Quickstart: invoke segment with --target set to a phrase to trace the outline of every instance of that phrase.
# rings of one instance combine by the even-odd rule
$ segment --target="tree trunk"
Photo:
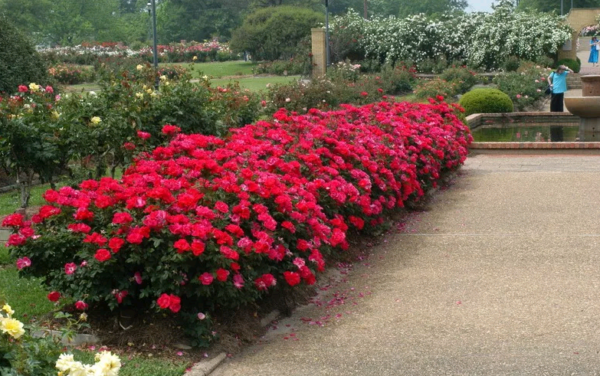
[[[18,176],[17,182],[20,186],[21,196],[21,208],[25,209],[28,207],[31,194],[31,188],[33,181],[34,174],[32,170],[27,173],[21,174],[16,175]]]

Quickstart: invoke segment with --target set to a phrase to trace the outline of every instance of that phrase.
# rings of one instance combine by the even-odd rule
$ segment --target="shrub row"
[[[153,88],[157,77],[149,66],[140,65],[134,72],[107,73],[98,93],[79,95],[55,95],[53,87],[42,88],[38,85],[20,86],[18,94],[0,99],[0,165],[14,177],[18,176],[27,189],[36,174],[45,181],[52,181],[53,177],[67,172],[74,181],[88,175],[99,177],[105,174],[107,166],[113,169],[128,162],[130,153],[124,145],[134,139],[137,131],[147,132],[155,136],[151,142],[160,142],[160,128],[166,123],[177,123],[185,132],[212,135],[223,135],[232,127],[238,127],[256,121],[260,110],[259,99],[257,95],[232,84],[225,87],[211,87],[207,80],[192,84],[186,74],[174,74],[179,79],[169,80],[167,71],[160,79],[161,83],[158,89]],[[22,200],[23,207],[27,206],[27,193]]]
[[[348,63],[339,63],[327,72],[327,76],[309,81],[299,81],[289,84],[280,84],[269,87],[266,95],[269,100],[266,111],[271,114],[282,108],[292,111],[305,113],[312,108],[324,110],[333,109],[344,103],[365,104],[387,98],[386,96],[410,92],[415,79],[414,69],[403,66],[393,67],[387,66],[378,74],[359,74],[359,67]]]
[[[232,309],[254,301],[268,291],[315,283],[315,274],[324,270],[331,254],[348,249],[347,235],[351,231],[368,231],[382,227],[385,215],[421,197],[427,189],[436,185],[441,173],[456,168],[465,160],[471,137],[467,128],[456,116],[457,108],[431,100],[432,104],[382,102],[359,107],[344,105],[340,111],[323,112],[313,109],[303,116],[280,109],[270,121],[262,121],[234,130],[225,138],[197,134],[183,135],[177,126],[167,125],[161,131],[171,142],[150,150],[144,148],[150,134],[139,133],[137,150],[141,152],[119,181],[109,178],[83,181],[76,190],[70,187],[47,191],[44,196],[47,202],[29,222],[17,214],[7,217],[2,224],[15,230],[8,242],[23,276],[44,276],[54,301],[66,295],[79,302],[79,309],[107,305],[111,308],[131,306],[139,310],[154,307],[179,314],[201,345],[212,338],[209,330],[212,314],[218,309]]]

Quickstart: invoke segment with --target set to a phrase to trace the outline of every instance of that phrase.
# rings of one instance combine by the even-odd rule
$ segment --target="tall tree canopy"
[[[559,14],[561,10],[561,0],[520,0],[519,2],[518,9],[531,9],[540,11],[545,12],[549,12],[554,11]],[[600,7],[600,0],[573,0],[573,8],[595,8]],[[571,0],[563,0],[563,9],[565,14],[569,12],[571,8]]]

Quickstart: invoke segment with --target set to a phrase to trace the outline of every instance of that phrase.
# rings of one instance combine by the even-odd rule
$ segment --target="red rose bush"
[[[162,132],[171,137],[169,143],[138,155],[119,181],[109,178],[83,181],[76,190],[70,187],[47,191],[44,196],[47,202],[28,222],[18,214],[7,217],[2,224],[15,230],[8,240],[22,275],[44,276],[52,291],[48,298],[56,302],[63,296],[71,296],[83,310],[103,302],[112,308],[125,305],[152,306],[198,319],[218,309],[234,308],[257,299],[264,293],[275,288],[315,284],[317,273],[324,271],[330,254],[348,249],[347,233],[352,230],[370,231],[382,225],[386,215],[411,200],[418,200],[427,189],[435,185],[442,172],[457,168],[465,160],[471,137],[467,127],[456,117],[457,109],[442,102],[427,104],[382,102],[361,107],[344,106],[341,110],[328,112],[310,110],[305,116],[280,110],[271,121],[262,121],[234,130],[225,138],[195,134],[183,135],[176,126],[166,125]]]

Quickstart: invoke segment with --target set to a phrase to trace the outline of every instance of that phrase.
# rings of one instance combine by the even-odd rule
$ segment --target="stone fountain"
[[[581,76],[582,86],[582,96],[576,97],[569,97],[565,96],[565,104],[568,111],[574,115],[580,117],[579,134],[579,141],[600,141],[600,75],[588,75],[586,76]]]

